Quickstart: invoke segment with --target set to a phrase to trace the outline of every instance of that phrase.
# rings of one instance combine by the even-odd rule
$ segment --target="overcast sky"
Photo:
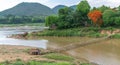
[[[55,7],[55,6],[60,4],[69,6],[77,4],[82,0],[1,0],[0,3],[0,11],[2,11],[6,9],[10,8],[22,2],[38,2],[47,6],[51,7],[51,8]],[[88,1],[92,7],[94,6],[98,7],[102,5],[106,5],[112,7],[116,7],[120,5],[120,0],[88,0]]]

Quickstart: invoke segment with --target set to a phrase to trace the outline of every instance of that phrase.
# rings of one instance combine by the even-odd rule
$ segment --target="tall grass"
[[[55,30],[46,30],[42,32],[38,32],[37,34],[29,34],[29,36],[52,36],[65,37],[70,37],[74,36],[83,37],[87,36],[88,37],[102,37],[107,35],[104,35],[100,34],[100,30],[102,30],[102,28],[95,28],[91,27],[87,27],[85,28],[73,28],[69,29]]]

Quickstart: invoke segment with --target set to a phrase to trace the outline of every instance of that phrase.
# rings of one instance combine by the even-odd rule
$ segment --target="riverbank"
[[[117,64],[115,60],[120,60],[115,57],[112,57],[115,56],[118,54],[119,57],[119,51],[115,51],[111,49],[113,49],[118,50],[119,48],[119,43],[120,41],[117,39],[111,39],[109,40],[99,42],[96,44],[91,45],[80,48],[74,51],[70,51],[69,53],[71,53],[75,55],[76,56],[78,55],[79,57],[84,58],[92,62],[98,63],[104,65],[108,65],[119,64],[118,62]],[[79,36],[75,36],[77,38],[74,38],[74,36],[41,36],[40,34],[43,33],[43,35],[45,31],[57,31],[55,30],[45,30],[40,32],[35,32],[29,33],[26,35],[25,36],[26,39],[31,39],[29,38],[34,39],[40,39],[38,40],[44,39],[49,41],[49,45],[51,45],[53,47],[55,45],[61,46],[62,45],[64,46],[70,44],[74,44],[86,41],[93,39],[96,39],[100,37],[89,37]],[[96,29],[98,30],[95,29],[94,31],[96,30],[98,32],[99,32],[100,35],[105,33],[109,34],[109,33],[111,34],[111,30],[113,30],[112,32],[114,32],[118,30],[118,32],[115,34],[119,34],[119,30],[120,29],[114,28],[116,29],[107,28],[109,29],[100,29],[102,30],[98,29],[100,30]],[[93,30],[93,29],[88,28],[88,29],[84,29],[84,33],[83,34]],[[86,30],[90,29],[91,30],[87,31]],[[22,35],[23,37],[24,39],[24,34]],[[109,61],[114,61],[110,63]],[[110,55],[108,54],[112,54],[113,56]],[[103,60],[103,59],[107,59],[108,60]],[[64,30],[60,30],[58,31],[62,31]],[[66,29],[69,30],[71,29]],[[73,30],[72,28],[71,30]],[[92,32],[91,34],[93,34]],[[76,41],[77,40],[79,41]],[[107,62],[104,62],[105,61]]]
[[[87,27],[83,28],[73,28],[69,29],[55,30],[44,30],[39,32],[35,32],[29,33],[30,34],[26,35],[26,38],[32,37],[36,37],[37,36],[38,37],[45,36],[49,36],[64,37],[86,37],[99,38],[104,37],[110,35],[112,35],[111,38],[118,38],[119,40],[120,36],[120,29],[118,28],[114,28],[110,27],[106,28],[98,28],[90,27]]]
[[[66,55],[58,53],[56,54],[57,53],[53,54],[55,53],[43,55],[31,55],[27,53],[29,49],[33,48],[34,47],[19,46],[4,45],[0,45],[0,61],[1,65],[6,64],[4,63],[9,63],[6,65],[9,65],[14,64],[12,65],[16,64],[14,63],[19,64],[18,60],[19,61],[24,65],[29,65],[26,63],[30,63],[28,62],[32,63],[33,62],[39,64],[37,63],[42,64],[40,63],[47,65],[57,65],[55,64],[62,65],[71,65],[75,64],[75,58],[71,56]],[[83,59],[79,59],[79,64],[84,65],[93,65],[91,63]],[[33,64],[28,64],[31,65]]]

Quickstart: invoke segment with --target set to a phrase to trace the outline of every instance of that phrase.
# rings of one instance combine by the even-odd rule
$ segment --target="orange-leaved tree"
[[[95,25],[101,26],[103,22],[102,17],[102,12],[98,10],[95,10],[90,12],[89,11],[88,16],[92,21]]]

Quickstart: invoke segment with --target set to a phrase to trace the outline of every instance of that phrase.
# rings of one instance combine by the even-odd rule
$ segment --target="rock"
[[[23,35],[23,37],[26,37],[28,34],[28,32],[25,32]]]
[[[29,52],[30,55],[40,55],[41,50],[40,50],[36,48],[34,49],[30,49]]]

